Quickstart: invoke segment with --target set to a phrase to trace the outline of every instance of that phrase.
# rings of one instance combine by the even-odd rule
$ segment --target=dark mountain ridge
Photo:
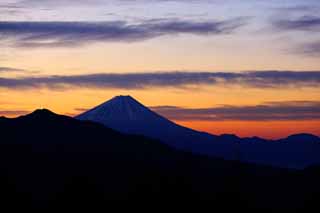
[[[172,204],[179,205],[179,210],[187,210],[193,204],[210,204],[212,210],[244,210],[249,212],[277,210],[288,211],[305,210],[317,203],[319,170],[317,167],[301,171],[280,169],[200,156],[175,150],[157,141],[143,137],[122,134],[97,123],[81,121],[65,116],[56,115],[47,110],[38,110],[33,113],[14,119],[0,119],[0,130],[1,134],[0,149],[0,195],[2,208],[9,207],[23,210],[30,209],[53,210],[64,209],[79,210],[108,209],[110,202],[121,201],[123,205],[135,202],[142,210],[147,203],[167,209]]]
[[[245,162],[261,164],[285,168],[289,168],[302,169],[315,164],[320,164],[320,138],[316,136],[308,134],[301,134],[293,135],[283,139],[277,140],[268,140],[256,137],[246,138],[240,138],[236,135],[226,134],[219,136],[193,130],[179,125],[165,118],[146,107],[130,96],[117,96],[112,99],[75,117],[80,120],[89,120],[99,123],[123,133],[136,134],[141,135],[158,140],[174,148],[181,150],[209,156],[218,157],[230,160],[239,160]]]

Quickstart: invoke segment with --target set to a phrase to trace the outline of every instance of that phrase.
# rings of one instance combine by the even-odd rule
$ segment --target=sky
[[[268,138],[281,138],[292,134],[304,132],[320,135],[320,1],[314,0],[132,0],[0,0],[0,115],[14,117],[28,113],[38,108],[48,108],[58,113],[73,116],[93,107],[117,95],[131,95],[145,105],[177,123],[199,130],[217,134],[236,134],[243,137],[258,136]]]

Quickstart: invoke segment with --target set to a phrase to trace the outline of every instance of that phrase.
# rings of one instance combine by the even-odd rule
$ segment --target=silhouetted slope
[[[109,209],[112,201],[121,201],[120,207],[129,206],[132,202],[140,206],[139,210],[147,208],[147,204],[153,204],[154,208],[172,209],[172,204],[179,205],[179,210],[188,210],[191,205],[210,203],[211,210],[255,211],[286,210],[296,210],[300,207],[316,206],[318,192],[318,188],[314,191],[308,186],[318,185],[319,169],[314,169],[310,171],[302,172],[290,171],[198,156],[174,150],[159,142],[139,136],[124,135],[96,123],[76,120],[65,116],[57,115],[47,110],[38,110],[31,114],[14,119],[0,119],[0,130],[1,134],[0,149],[0,192],[1,208],[8,207],[26,211],[26,209],[59,210],[69,209],[78,210]]]
[[[210,156],[219,157],[230,160],[239,160],[246,162],[262,164],[286,168],[297,168],[301,169],[312,165],[320,163],[320,138],[315,136],[306,134],[294,135],[287,138],[275,141],[267,140],[256,137],[248,138],[240,138],[234,135],[224,135],[218,136],[193,130],[176,124],[152,111],[140,103],[130,96],[118,96],[76,117],[77,119],[94,121],[121,132],[133,134],[142,135],[159,140],[177,149]]]
[[[4,119],[0,121],[1,142],[0,147],[1,188],[7,189],[0,192],[4,204],[15,205],[24,203],[32,207],[43,208],[74,206],[79,208],[95,206],[103,207],[109,201],[128,201],[161,202],[193,200],[218,199],[218,194],[225,190],[221,187],[225,181],[233,177],[234,170],[227,170],[223,172],[226,168],[232,168],[234,163],[217,160],[212,162],[205,158],[193,158],[190,154],[177,152],[158,142],[138,136],[124,135],[96,123],[79,121],[68,117],[54,114],[47,110],[38,110],[31,114],[14,119]],[[202,183],[214,181],[209,185]],[[209,168],[214,168],[210,173]]]
[[[226,159],[235,159],[234,144],[227,141],[222,142],[216,139],[217,137],[209,134],[200,132],[178,125],[171,121],[159,115],[147,108],[130,96],[117,96],[112,99],[76,117],[78,120],[88,120],[100,123],[106,126],[121,132],[124,133],[142,135],[159,140],[173,147],[183,150],[202,154],[213,155],[217,157],[223,157]]]

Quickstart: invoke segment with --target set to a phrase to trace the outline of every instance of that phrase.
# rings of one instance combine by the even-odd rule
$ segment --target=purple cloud
[[[286,88],[290,87],[294,88],[301,87],[314,87],[316,88],[320,86],[320,71],[255,71],[253,72],[244,72],[240,73],[224,72],[160,72],[138,73],[128,73],[120,74],[106,73],[98,74],[76,75],[59,75],[36,77],[6,78],[0,78],[0,88],[7,88],[14,89],[27,88],[31,89],[44,87],[54,89],[64,89],[77,87],[92,88],[144,89],[149,88],[161,88],[165,87],[186,88],[190,86],[211,85],[226,86],[231,86],[235,85],[239,86],[257,88]]]
[[[259,105],[253,106],[221,106],[209,108],[202,108],[194,109],[171,106],[161,106],[151,107],[151,109],[164,116],[170,119],[184,121],[184,120],[211,121],[239,120],[244,121],[263,121],[286,120],[320,120],[320,101],[289,101],[287,102],[270,102]]]
[[[201,22],[172,19],[161,19],[159,20],[148,20],[134,24],[123,21],[97,22],[0,22],[0,39],[13,40],[13,45],[23,47],[49,47],[70,46],[74,46],[86,44],[94,42],[136,42],[167,35],[192,34],[206,36],[211,35],[228,34],[233,32],[246,23],[244,19],[221,21],[205,21]]]

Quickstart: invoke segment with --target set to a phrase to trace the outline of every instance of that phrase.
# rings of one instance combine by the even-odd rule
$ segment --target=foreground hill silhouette
[[[0,118],[0,130],[1,134],[0,151],[0,191],[1,209],[8,208],[16,210],[40,209],[46,211],[51,210],[55,211],[68,209],[74,211],[79,210],[110,209],[112,204],[117,204],[118,208],[127,207],[139,206],[139,211],[147,209],[151,203],[155,209],[172,209],[172,205],[178,206],[180,210],[189,210],[190,206],[199,204],[198,209],[206,203],[210,205],[210,210],[228,210],[252,212],[269,212],[274,211],[303,212],[317,206],[320,191],[319,187],[320,169],[316,167],[300,171],[279,169],[199,156],[175,150],[157,141],[142,137],[122,134],[97,123],[77,120],[69,117],[57,115],[47,110],[38,110],[30,114],[14,119]]]
[[[247,138],[240,138],[234,135],[223,135],[219,136],[193,130],[179,125],[154,112],[130,96],[116,96],[110,100],[75,117],[80,120],[88,120],[100,123],[106,126],[121,132],[126,133],[142,135],[159,140],[172,147],[185,151],[232,160],[239,160],[246,162],[262,164],[286,168],[296,168],[301,169],[316,164],[320,164],[320,138],[316,136],[308,134],[299,134],[290,136],[290,137],[275,141],[262,139],[257,137]]]

